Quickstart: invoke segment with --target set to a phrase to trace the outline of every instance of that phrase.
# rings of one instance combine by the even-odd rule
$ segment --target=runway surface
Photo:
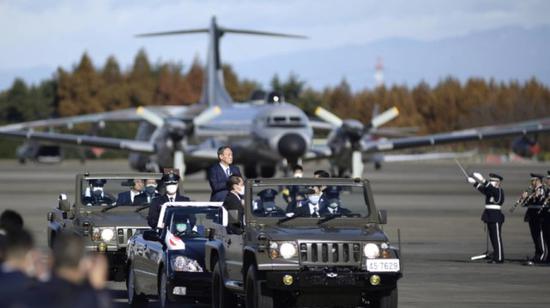
[[[399,282],[399,307],[550,307],[550,267],[529,267],[521,265],[521,261],[534,252],[527,225],[523,220],[524,210],[519,209],[511,215],[508,210],[527,185],[530,172],[546,173],[550,166],[546,164],[498,165],[487,166],[471,165],[469,170],[477,170],[486,175],[494,171],[504,176],[504,187],[506,198],[504,209],[506,220],[502,230],[506,263],[500,265],[487,264],[483,261],[470,261],[470,257],[485,252],[486,240],[480,217],[485,199],[467,183],[454,163],[450,162],[422,163],[397,163],[385,165],[379,172],[367,167],[365,175],[371,180],[378,209],[388,209],[388,224],[385,229],[393,243],[397,244],[397,230],[400,229],[404,276]],[[0,210],[11,208],[20,212],[24,217],[26,227],[32,231],[40,247],[46,247],[46,212],[57,205],[57,197],[60,192],[68,192],[70,200],[74,195],[74,178],[76,173],[84,171],[130,171],[126,161],[93,161],[82,165],[74,160],[57,165],[19,165],[14,161],[0,161]],[[209,188],[203,172],[186,178],[184,187],[187,195],[196,200],[207,199],[209,195]],[[125,307],[125,289],[123,283],[110,283],[118,307]],[[306,165],[306,175],[311,174],[316,165]]]

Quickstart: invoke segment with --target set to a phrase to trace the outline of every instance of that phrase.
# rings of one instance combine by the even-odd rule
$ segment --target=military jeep
[[[208,230],[210,239],[205,246],[205,269],[212,273],[212,307],[233,307],[244,304],[249,307],[397,307],[397,280],[402,276],[398,248],[391,245],[381,227],[386,221],[386,213],[375,208],[370,186],[368,180],[325,178],[284,179],[255,179],[246,181],[243,217],[239,216],[239,210],[228,209],[228,226],[215,225]],[[291,197],[285,201],[282,191],[290,192]]]
[[[76,175],[74,201],[71,205],[67,194],[63,193],[59,195],[58,206],[47,214],[48,225],[47,230],[48,244],[51,248],[57,235],[61,232],[73,232],[85,238],[87,251],[97,251],[105,254],[109,262],[109,276],[110,280],[123,281],[126,276],[126,249],[128,239],[137,232],[149,229],[146,219],[148,211],[148,205],[134,205],[119,201],[117,205],[118,194],[130,190],[134,179],[152,179],[159,180],[162,175],[158,173],[86,173]]]

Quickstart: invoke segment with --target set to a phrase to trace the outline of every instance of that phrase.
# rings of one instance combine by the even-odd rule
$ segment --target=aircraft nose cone
[[[288,159],[296,159],[304,155],[306,151],[306,142],[302,136],[294,133],[290,133],[285,135],[279,140],[278,145],[278,149],[280,154],[284,157]]]

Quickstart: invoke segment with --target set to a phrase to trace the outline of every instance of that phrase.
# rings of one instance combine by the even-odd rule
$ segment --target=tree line
[[[525,82],[512,81],[504,82],[474,78],[462,82],[452,77],[443,78],[433,87],[423,81],[414,86],[394,85],[352,91],[345,79],[336,85],[319,90],[309,86],[295,74],[290,74],[285,80],[275,75],[270,84],[272,89],[283,93],[287,102],[294,103],[311,115],[317,106],[321,106],[344,118],[353,118],[365,123],[369,123],[376,105],[382,110],[395,106],[400,110],[400,116],[388,126],[416,127],[419,133],[434,133],[479,126],[508,123],[550,116],[550,89],[534,78]],[[0,92],[0,120],[2,124],[56,117],[77,115],[150,105],[189,105],[197,102],[201,94],[205,67],[196,59],[187,67],[180,63],[151,63],[143,49],[135,55],[132,67],[123,71],[114,57],[110,56],[102,66],[96,66],[85,52],[79,62],[70,70],[59,68],[53,76],[37,85],[27,85],[22,79],[15,79],[10,88]],[[235,101],[246,101],[253,91],[262,88],[257,81],[240,78],[230,65],[224,64],[223,69],[226,88]],[[549,138],[544,136],[538,139],[545,150],[550,145]],[[492,143],[492,145],[509,146],[508,141]],[[124,130],[124,126],[119,126],[116,130]]]

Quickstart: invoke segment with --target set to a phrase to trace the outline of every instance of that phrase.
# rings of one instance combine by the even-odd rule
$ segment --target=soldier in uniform
[[[165,186],[165,194],[153,199],[149,208],[149,212],[147,218],[149,226],[154,229],[157,228],[157,225],[162,205],[167,202],[171,202],[190,201],[190,198],[187,197],[178,193],[178,185],[180,178],[176,170],[170,170],[169,172],[164,174],[161,180]]]
[[[108,194],[104,192],[104,186],[107,180],[103,179],[90,179],[89,182],[89,187],[86,189],[84,198],[82,202],[88,206],[101,205],[114,205],[116,200]]]
[[[485,195],[485,208],[481,217],[481,219],[486,225],[493,249],[492,258],[488,263],[503,263],[504,258],[501,231],[505,218],[501,211],[501,208],[504,201],[504,193],[501,187],[501,182],[503,179],[500,175],[492,173],[489,174],[489,181],[486,181],[484,177],[479,173],[475,172],[472,177],[468,177],[468,182],[475,186],[473,187]]]
[[[541,209],[542,221],[542,232],[545,243],[546,249],[550,249],[550,171],[548,171],[545,180],[544,187],[546,195],[545,194],[545,199],[543,203],[543,208]],[[550,263],[550,253],[547,253],[546,258],[543,262]]]
[[[527,192],[523,193],[522,197],[527,199],[526,205],[528,209],[525,214],[524,221],[528,222],[531,235],[535,248],[535,256],[526,264],[531,265],[543,262],[546,258],[547,254],[547,250],[542,229],[542,209],[539,207],[543,204],[546,193],[542,181],[543,175],[531,173],[531,186],[533,193],[529,196]]]

